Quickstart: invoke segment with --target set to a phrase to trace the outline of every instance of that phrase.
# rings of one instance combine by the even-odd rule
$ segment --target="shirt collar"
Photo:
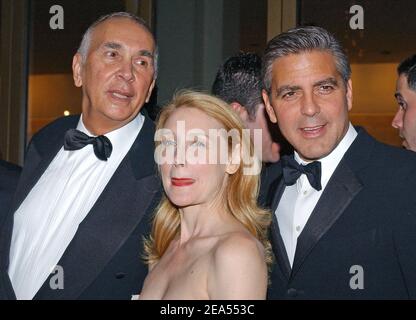
[[[328,182],[336,168],[346,152],[349,148],[357,136],[357,132],[350,122],[349,127],[345,135],[340,142],[332,152],[323,158],[319,159],[321,163],[322,172],[321,176],[321,180],[322,190],[325,188]],[[299,154],[295,150],[294,157],[297,162],[301,164],[305,164],[309,163],[300,158]],[[301,180],[299,178],[298,182]]]

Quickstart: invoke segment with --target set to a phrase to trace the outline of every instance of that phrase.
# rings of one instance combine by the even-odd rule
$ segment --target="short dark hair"
[[[261,59],[256,53],[241,53],[239,54],[228,58],[218,71],[212,87],[212,93],[228,103],[236,102],[246,108],[250,118],[254,119],[259,104],[263,103],[261,92]]]
[[[401,62],[398,67],[397,70],[399,76],[403,74],[407,77],[407,81],[409,88],[415,91],[416,91],[416,54],[414,54]]]
[[[314,50],[326,51],[332,54],[335,60],[336,69],[341,76],[345,84],[347,83],[351,76],[351,68],[347,57],[339,41],[329,32],[323,28],[315,26],[300,26],[302,27],[297,27],[280,34],[273,38],[267,45],[263,58],[262,77],[264,88],[270,96],[271,91],[272,71],[273,63],[279,58],[287,56],[291,54],[297,54]]]

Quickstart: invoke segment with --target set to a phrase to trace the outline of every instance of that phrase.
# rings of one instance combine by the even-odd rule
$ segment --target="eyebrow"
[[[154,54],[148,50],[142,49],[144,50],[141,50],[138,52],[140,56],[143,56],[148,57],[154,59]]]
[[[303,89],[301,87],[296,85],[293,86],[287,85],[280,87],[276,90],[276,96],[281,96],[282,93],[286,91],[295,91]],[[338,86],[338,82],[335,78],[331,77],[328,78],[323,80],[321,80],[313,84],[314,87],[316,87],[327,84],[330,84],[334,86]]]
[[[319,81],[314,84],[314,87],[321,86],[321,85],[330,84],[334,86],[338,86],[338,82],[335,78],[331,77],[330,76],[329,78]]]
[[[276,96],[280,97],[282,93],[286,91],[296,91],[301,89],[301,87],[299,86],[294,86],[287,85],[279,87],[276,91]]]
[[[120,43],[114,42],[105,42],[103,46],[104,48],[115,49],[120,49],[123,47]],[[138,51],[138,54],[141,56],[150,57],[148,58],[154,59],[154,54],[148,50],[144,49]]]
[[[104,43],[103,47],[105,48],[114,49],[121,49],[122,47],[122,45],[118,43],[114,42],[108,42]]]

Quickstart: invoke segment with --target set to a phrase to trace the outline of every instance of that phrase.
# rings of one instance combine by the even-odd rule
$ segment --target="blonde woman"
[[[258,172],[246,170],[259,166],[259,160],[250,156],[250,140],[244,138],[242,122],[225,102],[207,94],[188,91],[177,95],[170,104],[163,108],[158,120],[156,138],[157,145],[155,157],[158,163],[165,194],[155,214],[151,238],[146,241],[146,249],[149,271],[139,299],[265,299],[267,286],[267,266],[270,261],[270,248],[267,238],[266,231],[270,221],[270,213],[257,207],[256,201],[259,184]],[[242,162],[248,159],[252,159],[249,164]]]

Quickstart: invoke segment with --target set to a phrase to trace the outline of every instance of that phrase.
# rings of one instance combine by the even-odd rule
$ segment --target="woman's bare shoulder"
[[[221,240],[218,242],[214,253],[215,259],[229,259],[230,256],[234,259],[243,259],[255,256],[262,259],[264,258],[264,248],[260,241],[248,232],[238,231],[236,232],[231,232],[223,236]]]
[[[209,294],[211,299],[261,299],[265,298],[267,283],[267,268],[263,246],[255,237],[248,233],[242,232],[233,232],[225,236],[217,245],[213,253],[213,261],[209,275]]]

